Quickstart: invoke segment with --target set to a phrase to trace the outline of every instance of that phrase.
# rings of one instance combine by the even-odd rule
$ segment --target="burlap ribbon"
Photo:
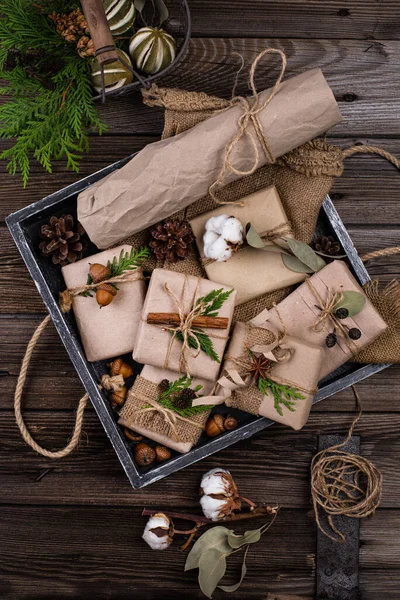
[[[182,345],[180,355],[179,372],[186,372],[187,376],[190,377],[187,356],[188,353],[192,358],[197,358],[201,351],[199,336],[200,332],[193,325],[194,320],[204,312],[205,308],[203,300],[197,301],[198,293],[201,281],[200,277],[197,278],[197,284],[189,312],[185,315],[185,299],[187,294],[188,280],[188,276],[185,274],[182,295],[182,299],[178,298],[174,292],[169,288],[168,283],[164,283],[164,288],[167,294],[173,299],[180,321],[177,326],[169,326],[161,325],[162,329],[171,332],[172,336],[168,348],[163,368],[168,370],[171,352],[178,335],[182,338]],[[214,338],[227,339],[227,336],[224,337],[208,333],[207,335]],[[194,348],[193,344],[197,345]]]
[[[95,290],[99,285],[107,283],[107,284],[132,282],[145,279],[141,269],[136,269],[124,272],[120,275],[103,280],[105,281],[85,285],[67,289],[59,294],[59,305],[63,313],[66,313],[70,311],[72,307],[73,298],[85,292]]]

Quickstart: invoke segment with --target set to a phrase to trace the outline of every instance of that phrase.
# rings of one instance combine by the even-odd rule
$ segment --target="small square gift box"
[[[163,269],[155,269],[152,273],[133,352],[133,359],[138,362],[213,381],[217,379],[232,320],[236,292],[230,288],[201,278]]]
[[[97,361],[128,353],[132,351],[141,316],[146,291],[146,287],[141,267],[135,267],[135,261],[128,260],[146,253],[140,250],[136,253],[130,245],[123,245],[88,257],[62,268],[62,273],[67,289],[60,294],[60,306],[63,311],[68,312],[72,307],[80,334],[82,344],[88,361]],[[99,265],[99,282],[96,289],[88,289],[88,276],[92,265]],[[110,278],[109,263],[122,266],[121,259],[125,265],[131,264],[130,268],[115,278]],[[97,290],[104,287],[100,293],[105,292],[103,300],[97,294]],[[106,281],[119,280],[114,286]],[[111,303],[102,306],[99,302],[108,302],[111,297]],[[100,266],[108,270],[101,272]],[[97,283],[92,280],[90,285]],[[101,279],[105,273],[106,279]]]
[[[324,358],[320,374],[321,379],[355,356],[384,332],[387,326],[359,285],[344,262],[336,260],[313,275],[274,308],[270,312],[270,321],[277,326],[283,321],[290,335],[315,343],[324,349]]]
[[[146,365],[136,379],[128,394],[127,399],[120,413],[119,424],[181,453],[186,453],[197,443],[205,426],[211,407],[203,404],[194,408],[191,407],[192,399],[197,397],[199,402],[205,402],[214,384],[210,381],[196,378],[192,380],[175,372]]]
[[[322,362],[324,354],[322,348],[312,343],[287,335],[282,322],[280,330],[270,323],[269,318],[270,312],[266,310],[247,323],[240,322],[236,323],[225,359],[222,374],[216,389],[216,404],[225,401],[226,405],[282,423],[298,431],[306,424],[317,387]]]
[[[274,242],[279,244],[282,238],[293,237],[292,231],[275,186],[270,186],[244,197],[239,205],[222,206],[199,216],[190,221],[196,241],[202,263],[208,277],[212,280],[235,288],[237,292],[236,303],[240,304],[258,297],[266,293],[303,281],[307,275],[303,273],[295,272],[286,267],[282,259],[282,253],[271,251],[275,249]],[[206,223],[213,217],[218,217],[222,215],[236,217],[241,223],[244,229],[247,223],[251,223],[265,244],[265,248],[256,248],[246,244],[236,246],[235,251],[227,251],[231,255],[228,259],[220,261],[205,257],[205,246],[203,238],[206,231]],[[220,232],[219,221],[215,221],[217,228]],[[212,236],[214,232],[210,230],[207,235]],[[215,234],[215,240],[219,237]],[[219,245],[221,238],[217,241]]]

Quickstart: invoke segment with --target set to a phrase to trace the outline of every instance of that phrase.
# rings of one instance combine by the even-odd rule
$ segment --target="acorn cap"
[[[157,445],[155,448],[156,460],[158,462],[162,462],[170,459],[171,457],[171,451],[166,447],[161,445]]]

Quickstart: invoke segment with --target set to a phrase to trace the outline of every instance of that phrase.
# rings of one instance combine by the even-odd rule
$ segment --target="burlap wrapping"
[[[238,200],[249,194],[271,185],[275,185],[279,194],[296,238],[307,243],[311,242],[321,205],[335,178],[343,172],[342,150],[321,140],[314,140],[281,157],[274,165],[266,165],[257,170],[253,175],[242,178],[224,187],[218,194],[221,200]],[[165,108],[165,123],[163,138],[170,137],[188,129],[212,115],[216,110],[220,110],[229,105],[228,101],[202,93],[173,89],[163,89],[153,85],[152,89],[143,92],[144,102],[150,106],[161,106]],[[267,294],[236,307],[233,321],[249,321],[265,308],[270,308],[274,302],[279,302],[291,292],[292,286]],[[189,257],[175,264],[165,263],[164,267],[168,269],[204,277],[205,273],[201,265],[197,249],[193,248]],[[208,194],[176,215],[190,219],[219,206]],[[125,242],[134,245],[136,236],[132,236]]]
[[[258,415],[260,407],[264,397],[262,393],[253,382],[249,387],[235,390],[230,397],[226,399],[225,404],[231,407],[240,409],[251,414]],[[270,330],[252,326],[248,323],[246,335],[245,344],[251,347],[255,345],[269,345],[274,341],[275,336]],[[238,365],[236,368],[240,376],[244,375],[244,369]],[[246,361],[247,355],[245,350],[240,358]],[[221,376],[229,376],[227,372],[223,371]]]
[[[146,405],[144,397],[156,400],[160,392],[157,384],[147,380],[138,374],[133,385],[128,394],[127,399],[120,413],[120,417],[134,429],[136,425],[155,432],[166,437],[171,437],[171,430],[170,426],[160,413],[155,411],[143,412],[137,412]],[[178,438],[180,443],[187,443],[196,444],[202,432],[202,429],[178,418],[175,425]],[[210,411],[205,411],[197,415],[190,417],[190,420],[204,427]]]

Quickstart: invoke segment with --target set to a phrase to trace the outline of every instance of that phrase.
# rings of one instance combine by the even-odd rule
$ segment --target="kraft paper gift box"
[[[132,272],[132,281],[118,283],[118,291],[112,302],[107,306],[100,308],[96,301],[95,294],[91,297],[74,296],[72,306],[84,350],[88,361],[97,361],[128,353],[132,351],[141,316],[146,290],[146,285],[140,268]],[[85,285],[91,264],[98,263],[105,265],[115,257],[119,257],[122,250],[130,253],[132,246],[124,245],[88,257],[62,268],[62,273],[67,288],[71,289]]]
[[[317,332],[315,326],[321,315],[320,304],[325,304],[329,293],[338,293],[348,291],[364,292],[344,262],[336,260],[322,269],[307,280],[274,308],[270,309],[270,321],[277,326],[283,321],[287,330],[291,335],[316,344],[324,349],[324,357],[320,374],[321,379],[349,360],[364,348],[370,344],[384,332],[387,326],[369,299],[365,296],[365,304],[362,311],[352,317],[340,320],[340,324],[347,330],[357,327],[361,332],[361,337],[357,340],[353,340],[338,334],[336,344],[332,347],[328,348],[326,344],[326,336],[335,330],[331,318],[325,319]]]
[[[321,346],[284,334],[269,322],[269,312],[265,310],[253,320],[247,323],[240,322],[236,323],[228,349],[216,393],[220,403],[224,395],[226,405],[254,414],[262,416],[289,426],[296,430],[300,429],[306,424],[317,387],[324,353]],[[270,369],[266,374],[273,382],[290,387],[300,397],[287,400],[284,395],[279,396],[279,400],[274,398],[273,392],[269,389],[267,394],[263,394],[257,386],[253,376],[246,374],[246,365],[251,364],[249,348],[253,356],[265,356],[269,361]]]
[[[244,245],[225,262],[219,262],[205,258],[203,238],[206,222],[212,217],[225,214],[239,218],[244,228],[250,221],[261,237],[275,233],[278,244],[280,237],[293,237],[289,223],[275,186],[270,186],[249,195],[241,199],[244,206],[234,205],[222,206],[199,216],[190,221],[200,255],[201,261],[209,279],[235,288],[237,292],[236,303],[240,304],[258,297],[266,293],[301,282],[307,276],[303,273],[296,273],[285,266],[282,259],[282,254]],[[264,240],[267,246],[274,246],[273,241]]]
[[[234,289],[218,311],[218,316],[228,318],[228,325],[226,329],[218,329],[202,328],[212,342],[215,351],[219,358],[219,362],[214,360],[202,350],[195,357],[196,351],[191,348],[184,350],[182,342],[177,337],[173,338],[173,332],[168,330],[166,325],[147,324],[148,313],[178,313],[180,308],[185,316],[193,309],[195,301],[215,290],[231,291],[232,288],[197,277],[161,269],[155,269],[152,274],[143,308],[141,321],[137,333],[133,354],[133,359],[140,363],[168,369],[177,372],[184,373],[189,372],[191,376],[196,376],[209,380],[216,380],[228,338],[234,307],[236,293]]]
[[[170,420],[157,410],[142,410],[145,406],[149,407],[148,401],[156,401],[160,393],[158,385],[163,379],[173,382],[183,376],[172,371],[146,365],[136,379],[128,394],[127,399],[120,413],[119,424],[181,453],[186,453],[198,442],[211,410],[204,411],[185,420],[180,419],[178,414],[172,418],[172,426]],[[200,384],[202,388],[198,393],[203,396],[207,396],[213,388],[213,382],[202,379],[194,378],[190,387],[194,389]]]

